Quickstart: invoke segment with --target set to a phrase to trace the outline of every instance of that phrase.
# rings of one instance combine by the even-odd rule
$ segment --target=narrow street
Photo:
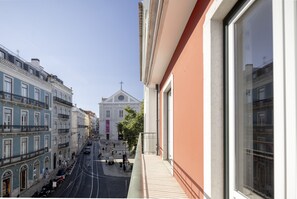
[[[98,141],[93,141],[90,154],[85,154],[82,152],[77,159],[77,161],[71,173],[65,180],[56,190],[50,197],[57,197],[80,198],[123,198],[127,197],[127,194],[129,185],[130,177],[123,176],[121,177],[115,173],[111,174],[110,173],[104,174],[104,170],[103,167],[109,168],[119,166],[117,165],[107,165],[104,159],[102,160],[98,159],[99,152],[100,146]],[[117,169],[120,170],[120,168]]]

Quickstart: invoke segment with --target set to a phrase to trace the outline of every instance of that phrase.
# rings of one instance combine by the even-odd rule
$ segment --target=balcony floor
[[[174,177],[171,175],[170,170],[170,166],[168,162],[167,161],[163,161],[160,156],[152,155],[143,155],[143,159],[144,183],[144,190],[145,198],[188,198]]]

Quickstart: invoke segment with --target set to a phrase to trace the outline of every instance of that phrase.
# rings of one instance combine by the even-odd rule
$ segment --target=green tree
[[[123,136],[123,140],[127,141],[129,148],[130,151],[134,146],[138,145],[137,144],[138,136],[140,132],[143,132],[144,122],[144,115],[143,108],[143,104],[142,102],[141,110],[138,114],[136,111],[129,107],[126,107],[125,110],[127,113],[125,116],[124,120],[117,124],[117,127],[119,134]]]

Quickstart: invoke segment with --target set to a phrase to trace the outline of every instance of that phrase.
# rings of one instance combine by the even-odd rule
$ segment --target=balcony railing
[[[0,161],[0,167],[3,166],[19,162],[26,160],[28,160],[35,157],[42,155],[48,152],[48,147],[44,147],[46,148],[39,149],[39,150],[24,154],[20,155],[12,156],[13,157],[1,158]]]
[[[65,142],[67,143],[58,144],[58,149],[65,148],[69,146],[69,142]]]
[[[58,129],[58,133],[69,133],[69,129]]]
[[[29,132],[44,131],[48,131],[49,129],[49,127],[47,126],[42,126],[26,125],[7,125],[3,124],[5,125],[0,125],[0,132]]]
[[[69,115],[63,114],[58,114],[58,118],[63,119],[69,119],[71,117]]]
[[[78,125],[78,128],[88,128],[88,125]]]
[[[128,198],[143,198],[144,196],[143,181],[143,177],[144,175],[142,169],[142,155],[145,154],[157,154],[157,134],[155,133],[139,133],[139,136],[136,150],[135,159],[131,176],[127,199]]]
[[[28,105],[36,107],[45,109],[49,109],[49,108],[48,104],[45,103],[31,98],[25,97],[18,95],[2,91],[0,91],[0,99],[3,100],[17,103],[21,104]]]
[[[72,107],[73,106],[72,103],[58,97],[54,96],[53,99],[54,101],[67,105]]]

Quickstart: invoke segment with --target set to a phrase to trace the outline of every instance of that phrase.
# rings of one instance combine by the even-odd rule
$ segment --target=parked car
[[[63,169],[59,169],[56,175],[56,179],[60,179],[60,178],[64,180],[65,178],[65,173],[66,175],[65,169],[61,168]]]
[[[90,154],[91,152],[91,148],[89,147],[85,147],[84,150],[84,154]]]

